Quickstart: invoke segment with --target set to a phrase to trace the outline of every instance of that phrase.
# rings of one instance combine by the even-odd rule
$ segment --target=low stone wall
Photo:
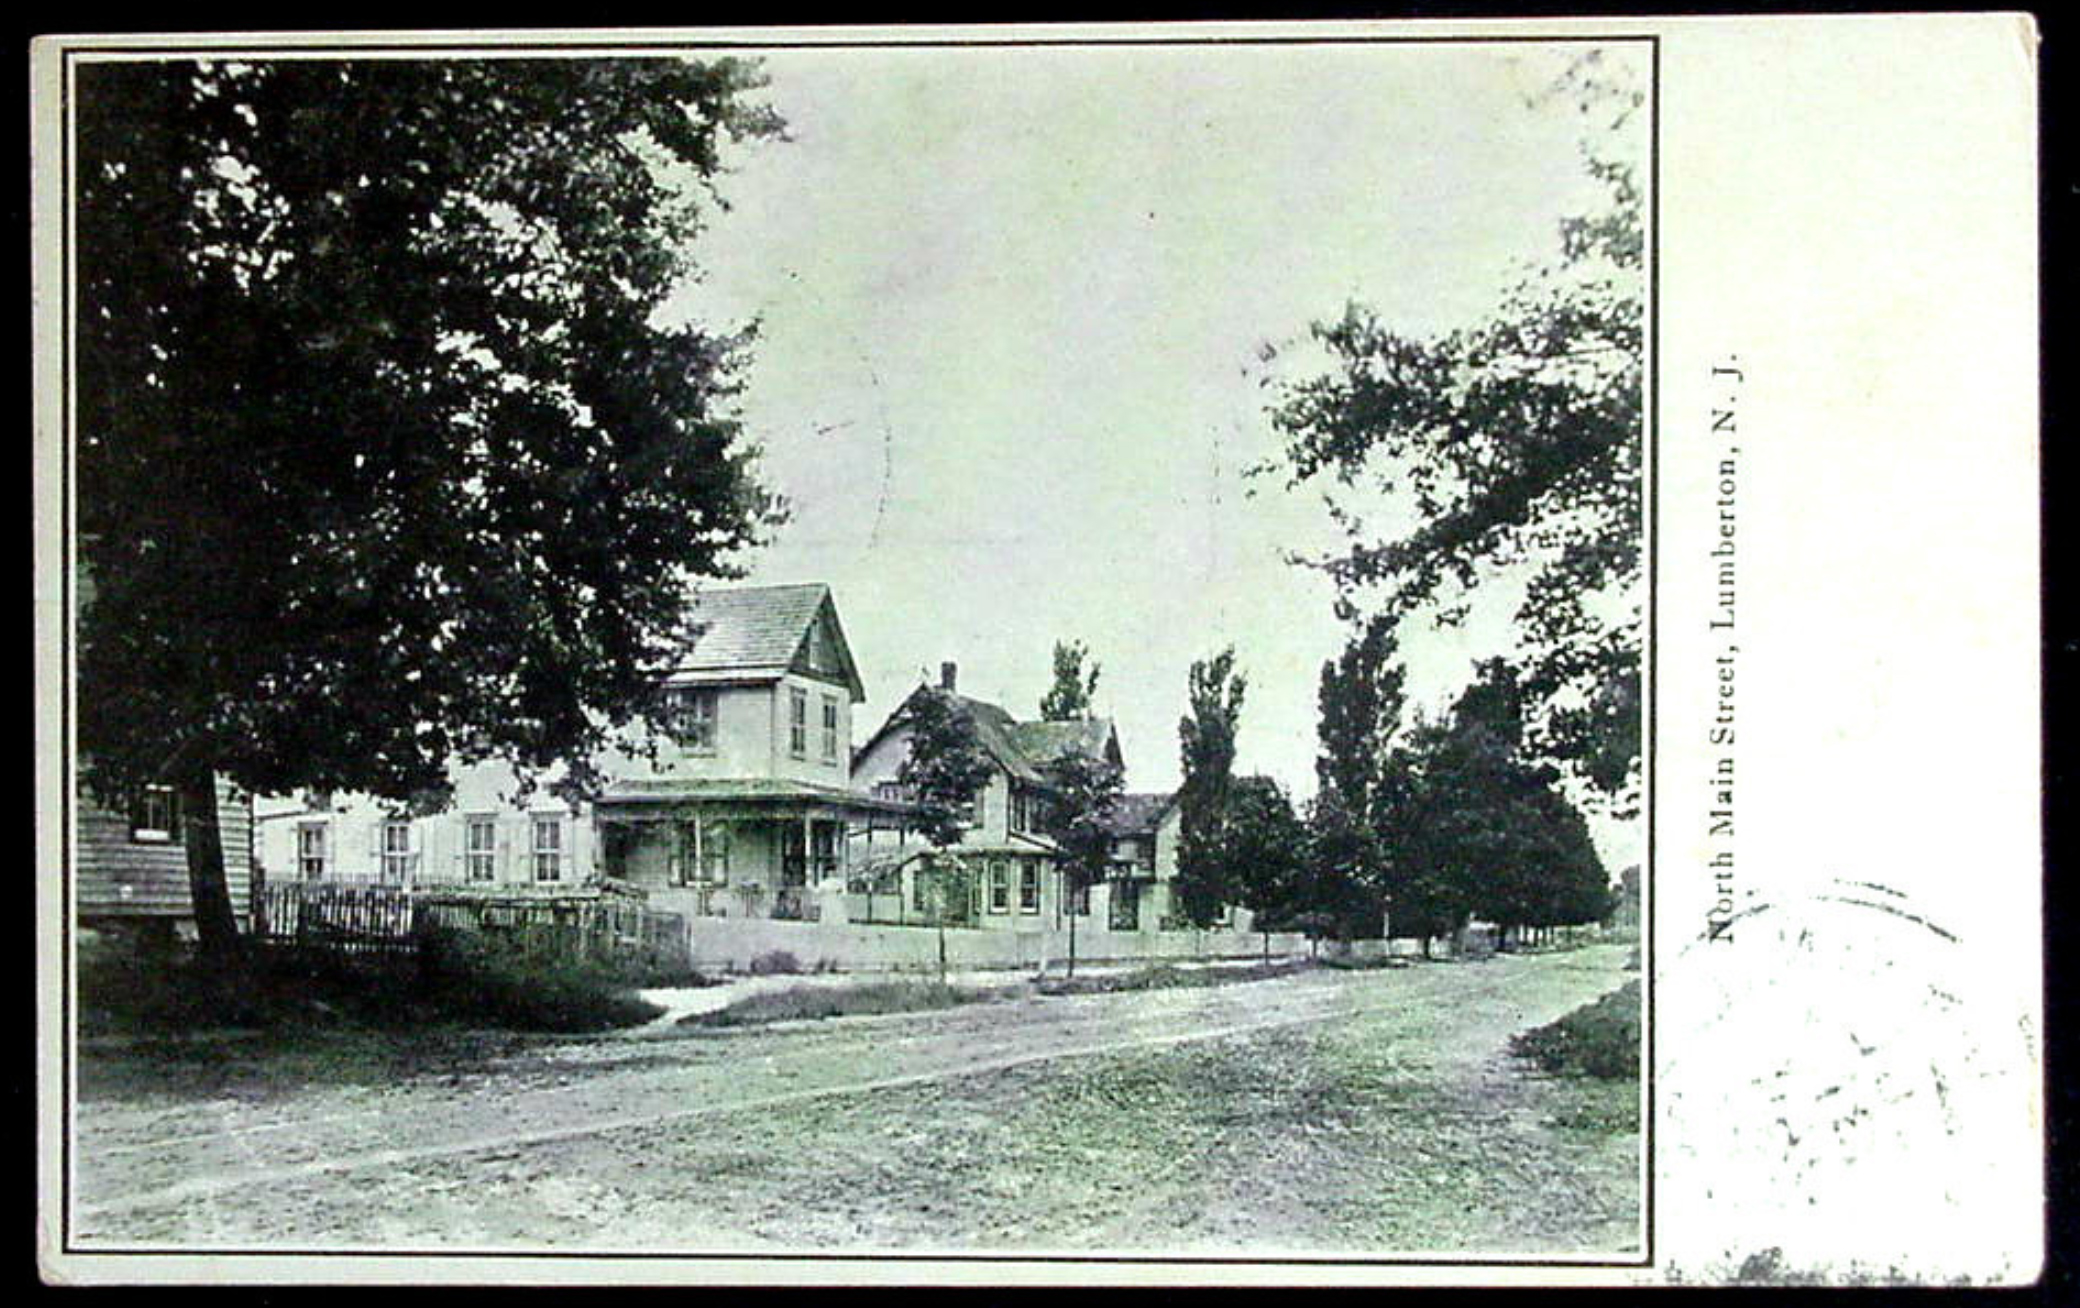
[[[686,920],[692,964],[704,970],[745,971],[760,956],[785,951],[803,970],[878,971],[928,971],[938,964],[938,934],[933,928],[785,921],[736,917],[692,917]],[[1079,962],[1123,962],[1263,957],[1267,947],[1263,935],[1230,931],[1116,932],[1078,927],[1075,952]],[[1067,931],[948,928],[945,933],[947,964],[952,969],[975,970],[1059,968],[1068,958],[1069,939]],[[1268,950],[1273,958],[1307,954],[1307,939],[1298,933],[1271,933]]]

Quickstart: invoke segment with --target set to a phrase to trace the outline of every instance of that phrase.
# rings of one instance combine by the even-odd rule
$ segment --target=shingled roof
[[[1067,753],[1077,752],[1118,763],[1114,726],[1109,719],[1019,722],[998,705],[956,693],[946,692],[974,725],[980,745],[1003,768],[1020,781],[1044,785],[1047,766]],[[907,698],[857,753],[863,754],[905,719],[911,700]],[[912,697],[935,689],[927,685],[914,690]]]
[[[1106,758],[1108,743],[1114,738],[1111,721],[1103,719],[1081,719],[1062,721],[1043,720],[1017,723],[1013,732],[1013,740],[1021,752],[1034,764],[1042,767],[1065,755],[1080,754],[1094,758]]]
[[[1152,835],[1175,799],[1175,793],[1125,793],[1118,798],[1105,825],[1113,836]]]
[[[802,660],[815,623],[826,611],[842,668],[840,675],[851,687],[856,702],[864,694],[840,628],[828,586],[821,583],[703,590],[696,595],[682,622],[681,648],[673,663],[675,672],[730,673],[776,677],[791,669],[807,670]]]

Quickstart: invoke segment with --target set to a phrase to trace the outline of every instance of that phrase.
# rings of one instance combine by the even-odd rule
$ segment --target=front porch
[[[893,801],[806,783],[681,781],[619,787],[600,798],[594,807],[604,874],[643,887],[657,906],[702,917],[734,917],[800,921],[843,920],[845,892],[855,859],[853,834],[907,807]]]

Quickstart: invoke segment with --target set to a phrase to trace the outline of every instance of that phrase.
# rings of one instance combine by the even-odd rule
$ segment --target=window
[[[531,850],[534,880],[538,882],[554,882],[562,879],[563,857],[563,821],[561,817],[535,817],[532,822],[533,839]]]
[[[729,826],[687,822],[677,827],[678,848],[671,861],[670,878],[672,884],[687,886],[727,883],[729,867]]]
[[[309,881],[323,880],[327,873],[327,826],[322,823],[302,823],[297,827],[297,849],[299,874],[302,880]]]
[[[716,716],[717,694],[713,689],[681,686],[668,688],[665,693],[666,725],[668,734],[685,751],[697,754],[712,754],[716,746]]]
[[[1019,868],[1019,911],[1024,914],[1036,914],[1040,911],[1041,885],[1039,859],[1020,859]]]
[[[1033,830],[1030,820],[1030,806],[1028,792],[1021,788],[1014,786],[1011,793],[1009,826],[1011,830],[1025,832]]]
[[[1139,928],[1139,883],[1122,880],[1113,882],[1111,886],[1111,908],[1108,924],[1110,929],[1120,931],[1133,931]]]
[[[380,833],[380,878],[385,884],[404,885],[411,881],[413,868],[412,835],[410,822],[402,820],[391,820],[383,822]]]
[[[798,758],[807,756],[807,717],[808,695],[806,690],[790,687],[789,726],[789,750],[791,755]]]
[[[835,763],[839,759],[840,713],[838,700],[826,695],[822,700],[822,727],[821,740],[823,761]]]
[[[138,842],[155,843],[181,843],[179,800],[177,792],[171,786],[149,785],[139,791],[133,803],[131,814],[131,839]]]
[[[884,781],[873,784],[872,792],[878,798],[892,801],[909,802],[911,798],[911,788],[900,781]]]
[[[1005,913],[1009,911],[1009,898],[1010,886],[1009,869],[1004,859],[991,859],[988,866],[989,886],[988,908],[991,913]]]
[[[701,828],[701,876],[704,881],[714,884],[723,884],[728,881],[730,868],[730,828],[722,825]]]
[[[495,880],[496,831],[494,818],[490,816],[471,816],[466,819],[464,865],[465,879],[472,882],[490,882]]]

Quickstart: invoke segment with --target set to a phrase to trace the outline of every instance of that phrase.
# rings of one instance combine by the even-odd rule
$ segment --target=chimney
[[[945,691],[952,692],[956,690],[957,672],[957,663],[950,661],[943,661],[940,666],[940,688]]]

